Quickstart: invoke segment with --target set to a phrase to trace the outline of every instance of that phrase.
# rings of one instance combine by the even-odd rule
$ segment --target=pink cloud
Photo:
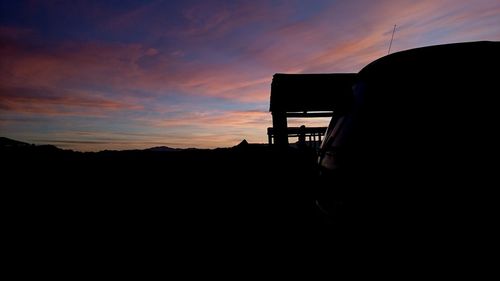
[[[114,79],[125,80],[134,75],[134,61],[145,55],[148,50],[137,44],[131,44],[127,45],[121,44],[89,43],[80,44],[70,43],[64,43],[52,49],[36,49],[28,45],[10,45],[0,48],[0,55],[4,58],[0,66],[0,70],[4,74],[0,82],[10,84],[19,84],[24,85],[28,83],[34,86],[44,86],[49,87],[59,85],[63,83],[100,84],[106,85]]]
[[[109,89],[107,95],[120,97],[131,95],[138,91],[152,96],[165,95],[181,92],[188,95],[230,99],[245,101],[254,100],[264,101],[268,95],[254,87],[261,89],[269,85],[272,74],[260,77],[246,70],[242,71],[240,65],[236,64],[217,65],[216,63],[202,63],[184,61],[180,52],[175,56],[163,54],[156,48],[144,46],[140,44],[116,44],[97,42],[80,44],[68,42],[61,44],[52,50],[41,49],[34,51],[27,46],[12,44],[0,47],[0,55],[4,58],[0,67],[1,76],[0,83],[16,87],[43,88],[93,87]],[[142,65],[146,58],[152,58],[150,65]]]
[[[26,114],[40,114],[52,116],[57,115],[67,115],[102,116],[110,112],[121,110],[136,110],[143,108],[140,106],[112,100],[102,97],[94,93],[89,93],[71,90],[44,88],[8,87],[0,86],[0,110]]]
[[[483,6],[454,1],[404,1],[396,3],[387,0],[375,3],[348,3],[334,4],[311,19],[295,22],[265,31],[258,40],[247,46],[239,58],[230,63],[185,60],[185,54],[190,50],[179,50],[163,53],[157,47],[140,44],[127,44],[95,42],[82,44],[64,43],[51,52],[46,50],[37,52],[2,47],[2,70],[4,83],[19,85],[27,83],[34,87],[58,87],[62,84],[81,84],[107,87],[111,89],[109,95],[133,95],[139,91],[153,96],[175,94],[221,98],[245,102],[252,101],[265,102],[268,98],[270,81],[274,72],[355,72],[371,61],[386,54],[392,26],[396,22],[399,26],[393,47],[394,51],[421,45],[429,29],[462,28],[471,34],[486,33],[483,27],[466,23],[485,18],[496,24],[494,17],[499,11],[498,5]],[[183,11],[188,24],[186,37],[195,37],[194,33],[219,32],[223,33],[259,20],[268,20],[274,13],[267,4],[211,7],[206,2]],[[126,22],[143,17],[159,3],[154,3],[140,7],[121,21]],[[467,37],[450,34],[441,39],[435,39],[436,43],[462,39]],[[361,15],[355,22],[344,14]],[[289,8],[277,14],[278,18],[291,12]],[[254,66],[248,68],[247,63],[251,61]]]
[[[500,40],[500,29],[492,27],[500,25],[500,18],[496,16],[500,13],[498,3],[485,0],[480,3],[467,1],[389,1],[381,1],[364,3],[354,2],[333,3],[321,13],[306,21],[295,22],[267,32],[260,38],[262,42],[272,42],[265,45],[255,42],[249,45],[245,50],[250,56],[278,72],[304,73],[311,72],[356,72],[370,62],[387,54],[393,25],[398,24],[392,52],[433,44],[439,44],[475,40]],[[433,37],[432,33],[441,34]]]

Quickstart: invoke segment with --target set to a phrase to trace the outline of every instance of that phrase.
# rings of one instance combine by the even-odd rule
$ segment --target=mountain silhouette
[[[173,148],[166,146],[156,146],[158,147],[153,147],[145,149],[144,150],[144,151],[161,152],[167,152],[178,151],[183,150],[178,148]]]
[[[23,147],[30,146],[30,144],[23,142],[19,141],[4,137],[0,137],[0,147]]]
[[[239,144],[234,147],[237,148],[243,148],[248,146],[250,144],[245,140],[247,139],[243,139]]]

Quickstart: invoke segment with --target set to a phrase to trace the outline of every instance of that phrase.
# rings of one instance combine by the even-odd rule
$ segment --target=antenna
[[[396,27],[396,25],[394,25],[394,29],[393,30],[391,39],[388,52],[387,54],[391,53],[390,52],[393,40]]]

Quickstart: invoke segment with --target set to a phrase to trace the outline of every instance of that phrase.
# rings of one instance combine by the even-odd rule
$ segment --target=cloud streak
[[[253,128],[266,123],[270,123],[270,117],[268,112],[253,110],[247,111],[216,111],[200,112],[183,114],[174,118],[172,118],[161,120],[155,120],[151,122],[151,125],[168,128],[169,127],[199,126],[208,127],[218,127],[249,128]]]
[[[41,88],[5,87],[0,87],[0,110],[11,111],[26,114],[31,113],[54,116],[59,115],[74,115],[89,116],[87,115],[101,116],[105,114],[109,111],[126,110],[139,110],[143,107],[137,105],[129,104],[104,98],[92,93],[83,92],[59,89]]]

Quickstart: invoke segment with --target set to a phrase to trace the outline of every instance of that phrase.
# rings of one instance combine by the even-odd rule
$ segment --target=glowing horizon
[[[48,143],[64,148],[85,151],[95,151],[107,149],[136,149],[162,145],[181,148],[194,147],[202,148],[231,147],[244,139],[252,143],[267,143],[266,128],[272,125],[268,110],[271,78],[276,73],[317,73],[358,72],[363,66],[387,53],[393,26],[398,24],[390,53],[423,46],[479,40],[500,41],[500,1],[494,0],[389,1],[332,1],[326,0],[304,1],[221,1],[217,0],[161,1],[48,1],[0,1],[0,136],[37,144]],[[311,120],[309,124],[326,125],[326,120]]]

